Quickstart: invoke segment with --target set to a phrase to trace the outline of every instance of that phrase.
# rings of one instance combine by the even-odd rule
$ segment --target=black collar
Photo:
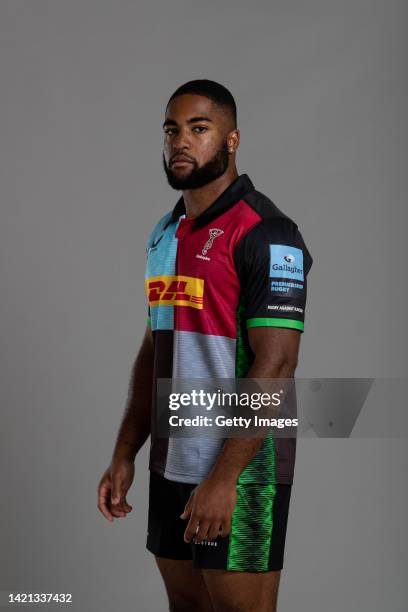
[[[202,227],[217,217],[238,202],[247,193],[255,189],[252,182],[247,174],[241,174],[228,186],[208,208],[195,218],[194,227]],[[171,223],[176,222],[180,216],[186,213],[183,196],[181,196],[172,211],[171,216],[165,226],[166,227]]]

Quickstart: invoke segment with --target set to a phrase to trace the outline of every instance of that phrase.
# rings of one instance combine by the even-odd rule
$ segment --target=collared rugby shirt
[[[312,259],[295,222],[277,208],[273,202],[255,188],[247,174],[241,174],[205,211],[195,218],[187,218],[183,197],[179,199],[173,210],[164,215],[153,229],[146,243],[147,260],[145,282],[148,304],[148,322],[152,330],[154,342],[154,374],[152,414],[155,415],[156,383],[157,378],[242,378],[246,376],[254,357],[248,341],[248,327],[270,326],[294,329],[303,332],[306,300],[306,277],[312,265]],[[157,438],[152,425],[150,469],[178,482],[198,483],[208,475],[224,443],[221,439],[199,438]],[[238,482],[292,483],[297,438],[274,438],[269,434],[258,452],[241,474]]]

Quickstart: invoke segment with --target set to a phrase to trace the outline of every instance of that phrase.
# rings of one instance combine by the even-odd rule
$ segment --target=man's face
[[[172,100],[167,109],[163,126],[164,132],[164,142],[163,163],[165,172],[170,186],[178,190],[197,189],[213,181],[225,173],[228,167],[229,159],[227,137],[233,128],[232,121],[224,111],[218,107],[209,99],[203,96],[188,94],[184,94]]]

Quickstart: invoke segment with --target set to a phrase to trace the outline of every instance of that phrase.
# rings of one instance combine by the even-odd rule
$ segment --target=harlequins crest
[[[210,230],[209,228],[209,233],[210,237],[205,244],[202,250],[202,255],[206,255],[207,251],[212,247],[214,239],[219,236],[223,234],[224,232],[223,230],[216,228],[211,228]]]

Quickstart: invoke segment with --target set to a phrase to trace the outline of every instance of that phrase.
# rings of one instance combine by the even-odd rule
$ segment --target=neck
[[[232,168],[228,168],[224,174],[210,183],[198,189],[187,190],[183,190],[182,194],[185,205],[187,217],[196,217],[206,210],[228,187],[239,175],[235,166]]]

